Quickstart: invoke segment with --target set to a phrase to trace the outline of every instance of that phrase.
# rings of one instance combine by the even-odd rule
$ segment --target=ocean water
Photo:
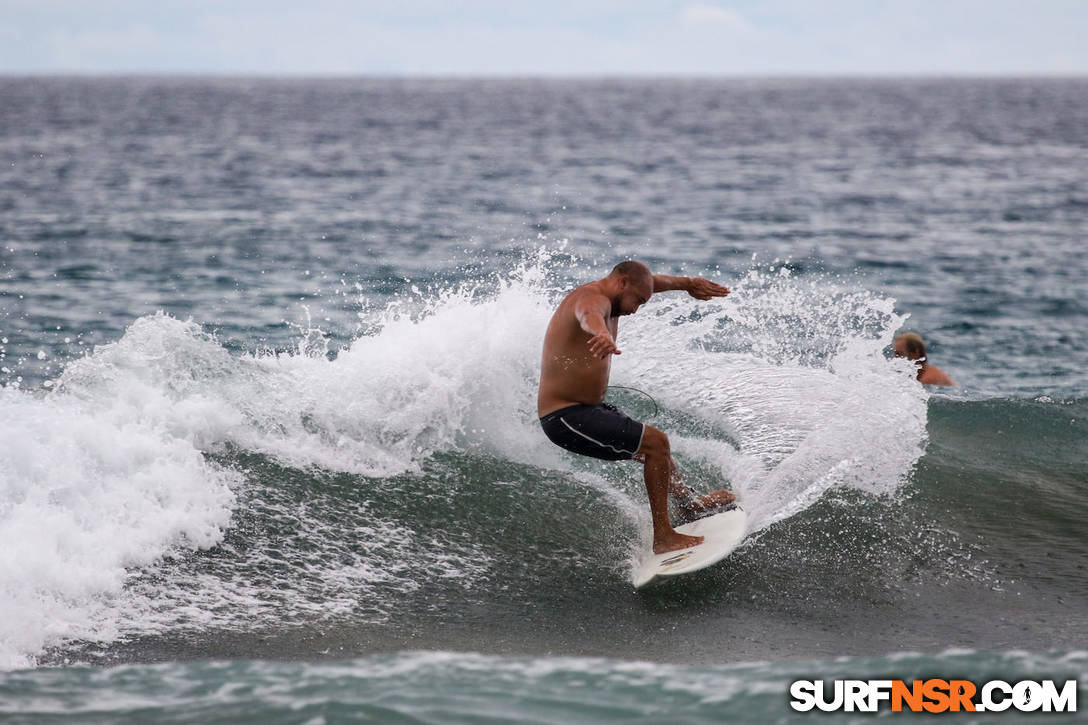
[[[789,680],[857,676],[1079,679],[1083,702],[1088,688],[1088,341],[1088,80],[305,80],[6,77],[0,83],[0,713],[12,722],[341,722],[764,722],[789,719]],[[732,288],[730,297],[702,303],[678,292],[660,294],[622,325],[610,400],[669,433],[687,482],[698,490],[730,485],[750,514],[749,540],[721,566],[636,593],[627,578],[650,527],[640,467],[575,458],[548,443],[534,417],[542,331],[562,294],[630,257],[665,273],[708,276]],[[953,389],[924,389],[889,351],[893,335],[906,328],[925,336],[932,360],[961,384]]]

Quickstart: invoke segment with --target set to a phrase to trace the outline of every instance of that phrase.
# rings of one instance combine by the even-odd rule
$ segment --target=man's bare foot
[[[670,535],[656,538],[653,545],[653,550],[654,554],[660,554],[692,547],[703,543],[704,537],[686,535],[673,531]]]
[[[680,507],[681,511],[686,514],[693,514],[701,511],[726,505],[735,501],[735,495],[727,490],[719,490],[694,499],[692,502]]]

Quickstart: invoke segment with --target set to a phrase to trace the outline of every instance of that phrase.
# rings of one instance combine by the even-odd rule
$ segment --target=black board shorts
[[[560,409],[540,418],[540,422],[545,434],[556,445],[575,453],[605,460],[629,460],[640,449],[646,425],[633,419],[611,405],[603,403],[598,405],[577,404]]]

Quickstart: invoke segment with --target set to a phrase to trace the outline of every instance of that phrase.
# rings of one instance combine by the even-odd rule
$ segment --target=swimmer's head
[[[912,360],[924,360],[927,358],[925,345],[921,337],[917,333],[909,332],[900,335],[896,337],[893,344],[894,354],[897,357],[902,357]]]

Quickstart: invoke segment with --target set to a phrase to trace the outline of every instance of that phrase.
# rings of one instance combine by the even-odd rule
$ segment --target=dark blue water
[[[668,679],[627,681],[634,662],[668,662],[712,683],[739,682],[731,708],[785,708],[758,698],[800,657],[817,669],[845,654],[873,673],[910,650],[964,671],[1084,675],[1086,578],[1088,324],[1088,80],[732,80],[520,81],[0,78],[0,655],[0,665],[131,665],[135,670],[57,669],[81,707],[126,700],[119,673],[134,672],[137,695],[169,691],[189,708],[219,675],[277,689],[280,679],[314,678],[316,702],[339,703],[338,678],[405,664],[409,686],[471,695],[463,720],[500,705],[462,669],[541,687],[533,666],[561,672],[550,717],[592,719],[595,712],[564,678],[597,677],[620,718],[654,718],[627,697],[669,690]],[[543,328],[559,295],[630,257],[665,273],[709,275],[734,289],[728,299],[701,304],[678,292],[659,295],[624,325],[612,382],[650,392],[614,391],[614,402],[670,433],[677,459],[696,488],[729,482],[751,514],[751,539],[723,567],[638,595],[627,580],[649,521],[637,467],[576,460],[548,444],[535,424],[535,387]],[[961,384],[950,391],[923,390],[887,351],[899,329],[920,331],[934,361]],[[33,671],[10,674],[0,697],[6,712],[66,707]],[[278,708],[276,695],[237,700],[239,718],[263,718]],[[461,651],[433,684],[432,661],[396,652]],[[721,712],[676,704],[696,722]],[[541,712],[503,700],[509,718]]]

